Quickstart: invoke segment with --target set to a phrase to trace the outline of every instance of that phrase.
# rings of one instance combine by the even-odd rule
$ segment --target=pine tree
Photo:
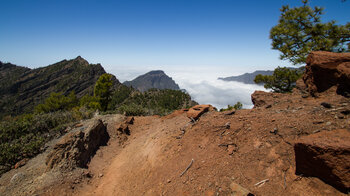
[[[111,99],[113,82],[112,79],[113,76],[110,74],[105,73],[107,74],[102,74],[97,81],[95,85],[94,91],[94,95],[97,99],[98,98],[101,108],[104,111],[106,111],[108,107],[108,103],[109,103]]]
[[[274,71],[273,75],[262,75],[260,74],[255,77],[254,82],[257,83],[265,83],[264,87],[267,89],[271,89],[275,92],[283,93],[287,92],[291,92],[292,90],[295,86],[295,82],[301,77],[302,73],[302,71],[298,69],[292,69],[284,67],[279,67],[274,70]]]
[[[278,50],[282,53],[279,57],[283,60],[289,60],[295,65],[305,63],[307,55],[312,51],[325,51],[342,52],[349,51],[350,47],[350,22],[345,25],[336,25],[334,20],[326,23],[321,23],[321,16],[323,13],[323,8],[318,7],[312,8],[308,5],[308,0],[303,0],[303,6],[299,7],[291,8],[288,5],[281,8],[281,15],[278,24],[271,29],[270,33],[270,37],[272,40],[272,48]]]

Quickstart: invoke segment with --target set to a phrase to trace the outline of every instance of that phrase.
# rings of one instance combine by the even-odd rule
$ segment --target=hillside
[[[48,66],[35,69],[31,69],[10,64],[0,64],[1,85],[0,86],[0,117],[7,115],[15,115],[32,111],[34,106],[40,103],[53,92],[61,92],[65,95],[74,90],[78,97],[80,97],[86,94],[92,94],[94,85],[100,75],[106,73],[102,66],[99,64],[90,64],[84,59],[79,56],[77,58],[70,60],[64,60]],[[120,84],[118,80],[114,78],[115,85]]]
[[[154,88],[157,89],[165,89],[180,90],[179,86],[177,85],[173,79],[165,74],[164,71],[158,70],[154,71],[151,71],[143,75],[138,76],[138,77],[131,81],[125,81],[123,84],[127,86],[131,86],[136,89],[142,92],[146,91],[146,90]]]
[[[260,74],[265,75],[272,75],[273,73],[273,71],[268,70],[266,71],[258,70],[251,73],[247,73],[240,75],[236,76],[224,77],[225,78],[220,77],[218,78],[219,80],[228,81],[234,81],[241,82],[247,84],[257,84],[254,81],[255,77]]]
[[[297,82],[297,88],[287,94],[256,91],[251,97],[255,108],[219,112],[209,105],[198,105],[191,108],[178,110],[166,116],[147,116],[127,117],[119,114],[105,115],[95,115],[94,118],[76,123],[65,130],[65,135],[46,144],[45,152],[24,163],[18,163],[16,168],[0,176],[0,195],[142,195],[262,195],[321,196],[325,195],[346,196],[350,190],[350,178],[349,174],[350,162],[350,102],[349,69],[350,54],[340,54],[325,52],[315,52],[310,54],[304,77]]]

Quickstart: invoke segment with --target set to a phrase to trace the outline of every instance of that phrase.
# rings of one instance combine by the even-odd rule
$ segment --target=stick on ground
[[[269,179],[266,179],[261,181],[255,184],[255,186],[259,186],[259,187],[264,184],[264,183],[269,181]],[[259,185],[260,185],[260,186]]]
[[[186,169],[180,174],[180,177],[184,175],[186,172],[192,165],[194,161],[194,159],[192,159],[190,163]]]

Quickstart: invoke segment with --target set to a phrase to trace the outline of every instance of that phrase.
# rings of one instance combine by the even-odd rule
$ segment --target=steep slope
[[[165,89],[180,90],[179,86],[177,85],[173,79],[165,74],[164,71],[158,70],[154,71],[151,71],[143,75],[139,76],[133,80],[131,81],[126,81],[122,84],[124,84],[127,86],[131,86],[136,89],[142,92],[152,88],[161,89]]]
[[[99,64],[90,64],[84,59],[79,56],[77,58],[70,60],[65,60],[45,67],[34,69],[30,69],[13,65],[5,64],[1,64],[0,71],[1,78],[0,95],[0,112],[2,116],[11,114],[13,115],[25,112],[31,112],[34,106],[40,103],[53,92],[63,92],[65,95],[74,90],[78,97],[87,94],[92,94],[94,85],[100,75],[106,73],[102,66]],[[115,85],[120,84],[118,80],[114,77]]]
[[[254,80],[256,76],[260,74],[265,75],[272,75],[273,73],[274,72],[269,70],[265,71],[259,70],[257,71],[252,72],[254,73],[247,73],[240,75],[236,76],[224,77],[225,78],[220,77],[218,78],[219,80],[228,81],[234,81],[241,82],[247,84],[255,84]]]

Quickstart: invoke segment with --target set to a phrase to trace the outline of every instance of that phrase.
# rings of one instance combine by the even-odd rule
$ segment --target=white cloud
[[[233,105],[239,101],[243,104],[244,108],[251,108],[253,105],[251,101],[251,94],[256,90],[265,90],[262,86],[246,84],[238,82],[228,82],[216,79],[219,77],[223,77],[242,74],[243,73],[252,71],[251,69],[243,68],[237,69],[237,67],[205,67],[167,66],[162,66],[158,67],[152,66],[148,67],[118,67],[108,71],[116,75],[116,76],[120,81],[131,80],[140,75],[152,70],[164,70],[166,74],[173,78],[178,85],[183,89],[186,89],[194,100],[201,104],[210,104],[218,108],[226,108],[228,104]]]

